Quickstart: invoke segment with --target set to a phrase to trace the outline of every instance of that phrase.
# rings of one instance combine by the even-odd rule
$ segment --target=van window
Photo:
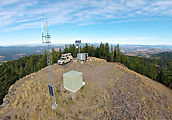
[[[66,58],[60,58],[60,60],[66,60]]]

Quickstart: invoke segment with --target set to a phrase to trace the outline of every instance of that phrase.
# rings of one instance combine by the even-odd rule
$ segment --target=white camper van
[[[62,57],[68,57],[68,59],[72,60],[73,58],[71,54],[72,53],[65,53],[67,54],[62,54]]]
[[[71,53],[65,53],[67,54],[62,54],[61,58],[58,60],[58,64],[61,65],[63,65],[71,61],[72,61],[73,57],[72,57]]]

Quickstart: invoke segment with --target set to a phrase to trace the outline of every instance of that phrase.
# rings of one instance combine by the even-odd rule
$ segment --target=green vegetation
[[[137,57],[133,57],[124,55],[120,52],[120,48],[118,44],[115,48],[112,44],[110,48],[108,43],[103,44],[102,42],[100,45],[96,47],[92,45],[90,47],[87,43],[84,47],[80,47],[81,54],[83,52],[90,54],[89,55],[89,56],[98,58],[105,59],[109,62],[119,62],[125,65],[130,69],[148,77],[157,81],[165,85],[170,88],[172,88],[172,60],[167,58],[170,58],[172,55],[167,53],[163,54],[167,57],[160,57],[164,55],[160,54],[151,59]],[[46,66],[46,55],[45,53],[42,55],[36,55],[26,56],[21,58],[17,60],[10,61],[1,65],[0,66],[0,104],[2,104],[4,96],[8,93],[8,88],[18,80],[29,74],[37,71]],[[70,52],[74,58],[75,57],[76,57],[79,50],[74,44],[73,44],[68,47],[66,45],[65,48],[62,52],[60,48],[58,52],[56,52],[53,48],[52,51],[52,58],[53,64],[58,62],[57,61],[61,56],[61,54]],[[162,59],[165,58],[169,60]]]
[[[37,71],[46,66],[46,56],[45,54],[43,55],[32,55],[27,57],[27,56],[21,58],[17,60],[10,61],[6,63],[3,63],[0,67],[0,104],[2,104],[4,96],[8,93],[8,91],[9,87],[13,84],[19,79],[29,74]]]
[[[18,80],[29,74],[37,71],[47,66],[47,61],[46,52],[42,55],[38,55],[32,54],[34,55],[27,56],[20,58],[17,60],[10,61],[2,64],[1,66],[0,64],[0,104],[4,103],[3,102],[3,99],[8,92],[9,87],[13,84]],[[62,52],[60,48],[58,53],[53,48],[52,50],[52,60],[53,64],[56,63],[57,63],[57,61],[61,56]]]
[[[119,44],[116,46],[114,48],[112,44],[110,48],[108,43],[103,44],[102,42],[99,46],[95,47],[93,45],[89,46],[87,43],[83,48],[80,48],[81,52],[85,52],[89,54],[89,56],[98,58],[105,59],[109,62],[119,62],[123,64],[128,67],[128,68],[141,74],[159,82],[165,85],[170,88],[172,88],[172,59],[170,59],[172,55],[172,53],[167,53],[155,55],[154,54],[153,59],[143,58],[136,56],[127,56],[122,54],[120,50]],[[72,45],[70,45],[69,48],[66,46],[64,51],[63,51],[64,53],[71,52],[74,57],[76,57],[77,52],[78,54],[78,48],[77,50],[74,44]]]

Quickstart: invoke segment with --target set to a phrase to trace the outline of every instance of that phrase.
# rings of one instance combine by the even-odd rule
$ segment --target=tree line
[[[119,62],[123,64],[129,68],[130,69],[148,77],[157,81],[167,86],[168,87],[172,88],[172,61],[167,64],[165,68],[158,65],[158,61],[156,56],[152,59],[141,58],[137,56],[135,57],[127,56],[122,54],[120,50],[119,44],[116,46],[110,45],[106,42],[105,44],[101,43],[97,46],[89,45],[86,42],[85,46],[81,47],[80,45],[80,48],[81,53],[88,53],[89,56],[94,57],[95,57],[107,60],[109,62]],[[4,97],[8,92],[9,87],[13,84],[18,80],[29,74],[37,71],[47,66],[47,61],[46,50],[44,54],[37,55],[33,54],[34,55],[27,56],[20,58],[17,60],[9,61],[0,65],[0,104],[4,103],[2,102]],[[52,64],[56,63],[63,53],[71,53],[73,57],[76,57],[79,50],[78,48],[76,48],[75,44],[73,44],[68,46],[66,45],[63,51],[60,48],[57,52],[52,47]]]
[[[29,74],[37,71],[46,66],[46,54],[42,54],[44,55],[35,55],[27,56],[20,58],[17,60],[9,61],[0,65],[0,104],[4,103],[3,102],[3,99],[8,92],[9,87],[13,84],[18,80]]]
[[[105,59],[109,62],[119,62],[123,64],[128,67],[128,68],[141,74],[159,82],[165,85],[170,88],[172,88],[172,59],[171,61],[167,63],[166,67],[162,67],[162,65],[157,64],[161,62],[159,61],[161,60],[157,59],[156,54],[153,59],[151,57],[150,59],[136,56],[129,56],[122,54],[118,43],[116,46],[110,45],[107,43],[104,44],[102,43],[101,42],[99,46],[88,45],[87,42],[84,47],[80,47],[81,54],[82,53],[88,53],[89,56],[98,58]],[[75,58],[78,52],[78,49],[74,44],[69,46],[66,45],[64,50],[63,53],[68,53],[68,52],[72,53],[72,54]],[[162,64],[162,62],[160,63]]]

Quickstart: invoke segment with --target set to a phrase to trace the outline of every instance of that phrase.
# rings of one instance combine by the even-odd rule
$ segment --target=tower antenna
[[[46,26],[47,32],[44,36],[43,31],[43,23],[41,23],[42,31],[42,43],[45,45],[46,49],[47,60],[48,70],[49,78],[50,82],[48,86],[50,94],[50,96],[52,97],[53,105],[52,103],[52,108],[55,109],[58,105],[56,102],[56,100],[54,92],[54,79],[52,69],[52,57],[51,52],[52,54],[51,47],[51,36],[48,31],[48,22],[46,17]]]
[[[43,42],[44,35],[43,32],[43,22],[41,22],[41,26],[42,34],[42,44]]]
[[[47,35],[48,33],[48,22],[46,17],[46,23]]]
[[[43,22],[41,22],[41,27],[42,33],[43,35]]]

